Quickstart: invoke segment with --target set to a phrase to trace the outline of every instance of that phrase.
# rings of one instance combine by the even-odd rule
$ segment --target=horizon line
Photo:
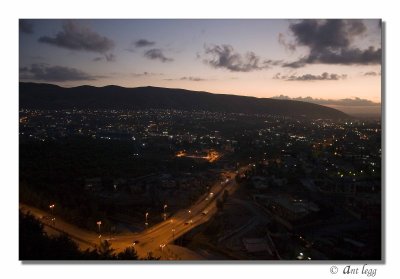
[[[315,103],[310,101],[305,100],[303,99],[312,98],[313,100],[334,101],[342,101],[347,99],[352,100],[358,100],[356,99],[366,100],[373,103],[372,105],[362,105],[365,106],[370,106],[374,107],[383,104],[380,102],[374,102],[373,100],[365,99],[358,97],[335,99],[314,98],[310,96],[301,97],[303,96],[294,97],[290,97],[282,94],[269,97],[261,97],[245,95],[241,95],[230,93],[203,91],[188,89],[184,88],[168,87],[164,87],[148,85],[133,87],[128,87],[120,85],[112,84],[100,86],[85,84],[74,86],[69,86],[61,85],[53,83],[40,82],[30,81],[19,81],[19,83],[28,83],[46,85],[50,85],[68,89],[73,88],[84,87],[84,86],[96,88],[114,87],[118,87],[126,89],[145,88],[155,88],[170,89],[190,91],[194,92],[214,94],[236,96],[253,98],[262,99],[287,100],[292,101],[297,101],[311,103]],[[289,97],[287,99],[283,99],[277,98],[281,96]],[[337,105],[336,103],[331,105]],[[303,100],[296,100],[301,99]]]

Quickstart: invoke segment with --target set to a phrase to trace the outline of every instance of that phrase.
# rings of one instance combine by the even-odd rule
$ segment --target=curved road
[[[223,177],[228,177],[225,181],[217,183],[210,188],[210,194],[205,194],[198,199],[196,203],[189,208],[180,210],[170,218],[149,228],[139,233],[128,233],[120,234],[111,239],[112,246],[117,252],[122,251],[127,247],[134,246],[139,256],[144,258],[150,252],[161,251],[164,246],[191,230],[197,226],[206,222],[217,212],[216,204],[216,200],[222,196],[225,189],[231,194],[236,190],[238,186],[234,178],[236,173],[232,171],[223,172]],[[84,230],[57,218],[56,226],[56,230],[65,232],[80,245],[81,249],[85,249],[90,245],[94,247],[99,243],[99,235],[91,231]],[[48,213],[26,205],[20,204],[20,208],[24,211],[31,211],[31,213],[40,219],[41,216],[48,215]],[[243,168],[239,170],[241,172],[246,168]],[[132,243],[137,240],[137,244]],[[46,226],[51,226],[45,223]]]

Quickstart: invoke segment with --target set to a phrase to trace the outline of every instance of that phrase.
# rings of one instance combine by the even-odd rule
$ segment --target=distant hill
[[[49,109],[90,108],[119,109],[146,109],[151,108],[168,109],[193,110],[202,110],[216,112],[229,112],[258,113],[298,117],[303,116],[309,118],[340,119],[349,118],[347,114],[337,110],[323,106],[306,102],[287,100],[282,100],[222,94],[218,94],[180,89],[175,89],[155,87],[148,87],[126,88],[112,85],[103,87],[83,86],[70,88],[66,88],[51,84],[29,83],[20,82],[19,87],[19,100],[20,108]]]

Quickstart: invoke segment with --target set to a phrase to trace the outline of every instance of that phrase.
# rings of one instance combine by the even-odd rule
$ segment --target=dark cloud
[[[34,32],[33,25],[34,24],[29,21],[24,19],[20,19],[19,22],[19,31],[26,34],[33,34]]]
[[[138,40],[134,42],[134,46],[137,48],[144,47],[149,47],[155,45],[155,42],[146,40],[147,39],[141,39],[139,40]]]
[[[363,65],[372,64],[381,64],[381,49],[375,49],[374,47],[370,47],[365,50],[361,50],[356,48],[350,49],[341,49],[336,52],[329,50],[324,50],[317,53],[313,53],[308,57],[307,62],[311,64],[315,63],[332,64],[342,64],[346,65],[355,64],[365,64]]]
[[[248,72],[270,68],[272,66],[279,65],[282,61],[268,60],[263,60],[253,52],[248,52],[244,55],[237,53],[231,45],[214,45],[212,46],[204,46],[204,52],[206,57],[203,62],[215,68],[224,68],[229,70],[233,72]]]
[[[312,50],[317,49],[347,47],[349,46],[351,37],[348,31],[349,27],[346,20],[341,20],[334,19],[330,20],[303,20],[297,23],[290,24],[290,29],[295,36],[296,40],[298,44],[310,47]],[[351,24],[352,34],[356,35],[356,30],[366,30],[361,28],[355,29],[353,28],[354,24]],[[361,21],[360,24],[364,24]]]
[[[288,100],[293,100],[314,103],[322,105],[329,105],[334,106],[332,105],[341,106],[378,106],[382,105],[380,103],[376,103],[366,99],[362,99],[357,97],[354,98],[336,99],[337,100],[331,99],[314,98],[307,96],[309,97],[300,97],[290,98],[289,96],[281,95],[279,96],[275,96],[271,98],[277,99]]]
[[[144,54],[145,57],[152,60],[159,60],[164,63],[173,61],[173,59],[172,58],[168,58],[164,55],[162,50],[160,49],[151,49],[147,51]]]
[[[305,46],[309,48],[309,55],[296,61],[283,64],[283,67],[299,68],[309,64],[341,64],[345,65],[356,64],[381,64],[381,48],[375,48],[371,46],[365,49],[360,49],[351,45],[355,37],[365,35],[366,27],[362,20],[348,20],[331,19],[327,20],[301,20],[300,22],[291,24],[290,29],[295,37],[297,45],[301,46]]]
[[[33,64],[29,67],[24,67],[20,68],[20,79],[36,80],[56,82],[72,81],[91,80],[96,80],[100,76],[93,76],[77,69],[73,68],[66,67],[60,66],[49,66],[45,64]]]
[[[334,80],[338,80],[347,78],[347,75],[343,74],[342,75],[336,74],[330,74],[326,72],[325,72],[320,75],[307,74],[301,75],[282,75],[278,73],[272,78],[275,79],[279,79],[287,81],[325,81],[329,80],[330,81]]]
[[[294,69],[304,67],[307,63],[307,59],[305,58],[300,58],[299,60],[292,62],[287,62],[282,64],[282,67],[296,68]]]
[[[95,32],[88,28],[89,27],[82,26],[73,21],[67,21],[63,26],[63,31],[58,32],[54,37],[44,36],[39,38],[39,42],[45,43],[56,46],[72,50],[78,50],[94,52],[100,53],[104,54],[114,48],[114,42],[110,39]]]
[[[92,62],[93,61],[97,62],[101,61],[106,60],[104,61],[111,62],[115,62],[116,60],[116,56],[112,53],[110,53],[106,54],[108,53],[104,54],[104,57],[97,57],[93,58]]]
[[[363,34],[367,29],[364,23],[360,20],[347,20],[348,30],[347,30],[350,36],[355,36]]]
[[[365,71],[364,76],[380,76],[381,74],[381,72],[377,72],[372,71],[368,72],[366,72]]]

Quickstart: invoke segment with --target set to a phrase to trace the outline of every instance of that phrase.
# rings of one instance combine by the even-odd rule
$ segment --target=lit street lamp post
[[[101,220],[99,221],[96,222],[96,223],[98,226],[99,234],[98,239],[99,237],[100,246],[102,241],[101,240],[102,235],[101,234],[101,224],[102,224]]]
[[[52,215],[52,219],[51,219],[53,223],[53,226],[55,226],[55,222],[54,211],[55,204],[50,204],[52,205],[49,205],[50,210],[51,208]]]
[[[189,223],[192,224],[191,213],[192,213],[191,210],[188,210],[189,216]]]
[[[163,208],[164,212],[163,217],[164,215],[164,222],[166,219],[166,214],[165,210],[167,207],[166,203]]]
[[[174,241],[175,237],[175,228],[172,228],[172,232],[173,236],[172,241]]]
[[[162,251],[163,253],[163,250],[166,245],[164,244],[160,244],[161,253]]]
[[[99,239],[101,236],[101,226],[102,222],[100,221],[99,220],[96,224],[98,225],[99,235]]]
[[[146,212],[145,217],[145,222],[146,230],[148,227],[148,214],[150,213]]]

